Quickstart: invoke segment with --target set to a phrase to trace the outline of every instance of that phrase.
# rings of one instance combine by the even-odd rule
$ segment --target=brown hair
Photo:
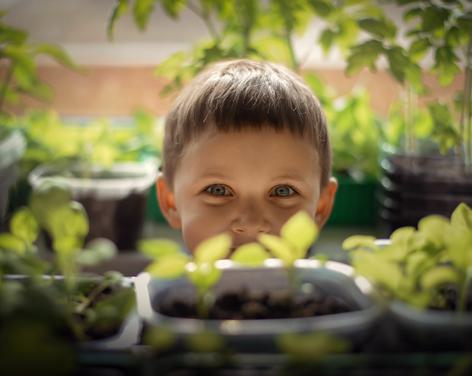
[[[215,64],[197,76],[183,91],[176,100],[166,119],[163,156],[163,172],[168,182],[172,186],[175,171],[185,147],[190,141],[209,129],[225,132],[253,129],[271,128],[277,131],[288,129],[293,134],[310,138],[318,154],[321,171],[321,186],[324,187],[328,182],[331,172],[331,153],[325,116],[317,99],[300,77],[283,66],[271,63],[247,60],[233,60]]]

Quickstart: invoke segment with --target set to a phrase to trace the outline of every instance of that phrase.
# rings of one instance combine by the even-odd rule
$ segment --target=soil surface
[[[250,319],[268,319],[309,317],[354,311],[354,309],[338,298],[331,296],[295,295],[294,297],[289,290],[273,291],[270,293],[250,293],[246,290],[240,290],[225,293],[218,297],[209,312],[208,319],[226,320],[227,319],[241,320]],[[162,314],[174,317],[187,318],[198,318],[196,303],[195,301],[186,301],[176,298],[164,299],[159,306],[155,307]]]
[[[447,286],[449,287],[444,287],[439,290],[439,295],[436,300],[436,301],[431,304],[427,309],[442,311],[456,311],[458,303],[459,298],[458,296],[458,292],[456,288],[451,286]],[[469,291],[468,299],[466,303],[465,310],[468,312],[472,312],[472,291]]]

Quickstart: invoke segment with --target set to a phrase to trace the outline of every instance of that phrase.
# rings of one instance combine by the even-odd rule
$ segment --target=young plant
[[[353,236],[346,239],[343,243],[343,249],[349,250],[353,266],[358,274],[365,276],[377,285],[387,297],[399,299],[419,308],[446,309],[455,309],[461,312],[465,311],[470,295],[472,276],[472,259],[470,250],[472,242],[472,209],[462,202],[455,210],[450,219],[436,215],[427,216],[418,222],[418,229],[411,227],[404,227],[397,230],[390,236],[390,244],[385,246],[376,245],[374,237],[358,236]]]
[[[295,263],[297,259],[305,258],[309,248],[316,239],[318,235],[318,229],[312,218],[305,211],[300,211],[291,217],[282,227],[280,232],[280,236],[269,234],[261,234],[258,238],[259,242],[275,257],[281,260],[283,264],[287,269],[290,283],[294,291],[297,287],[295,267]]]
[[[15,212],[10,221],[10,232],[0,234],[0,277],[15,275],[20,275],[26,287],[19,285],[17,280],[0,280],[0,299],[9,295],[13,300],[1,306],[13,313],[18,304],[29,306],[24,298],[32,289],[47,300],[43,303],[55,306],[54,310],[66,323],[75,339],[83,340],[90,336],[102,335],[116,329],[132,307],[134,295],[132,289],[120,288],[123,276],[116,272],[109,272],[102,278],[87,280],[79,277],[81,267],[97,264],[114,256],[116,252],[115,244],[106,239],[94,239],[84,247],[83,241],[88,230],[88,219],[80,204],[71,200],[70,193],[66,187],[53,179],[43,183],[33,194],[29,207],[22,208]],[[49,262],[41,258],[35,243],[41,230],[46,231],[52,239],[53,248],[56,254],[55,260]],[[55,275],[58,270],[62,276]],[[113,293],[105,293],[109,289]]]
[[[178,243],[170,240],[160,239],[149,239],[143,240],[137,245],[140,251],[155,260],[146,269],[152,276],[171,279],[185,276],[195,286],[197,295],[197,313],[199,317],[204,318],[208,317],[209,310],[214,301],[214,296],[212,288],[219,280],[221,276],[221,270],[216,267],[216,261],[226,258],[229,254],[231,245],[231,237],[227,234],[219,234],[204,241],[194,250],[193,257],[182,252]]]

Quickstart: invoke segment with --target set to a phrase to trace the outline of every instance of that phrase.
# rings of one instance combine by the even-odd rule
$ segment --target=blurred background
[[[415,225],[418,219],[430,213],[449,215],[460,201],[471,202],[471,187],[470,75],[472,15],[468,1],[405,1],[243,0],[239,1],[199,0],[178,1],[158,0],[0,0],[0,7],[3,11],[0,73],[2,78],[1,105],[3,128],[21,131],[24,151],[16,157],[19,167],[15,183],[8,186],[10,198],[4,209],[5,217],[27,200],[28,191],[32,189],[31,172],[40,165],[62,162],[88,164],[112,170],[115,163],[158,161],[162,138],[162,122],[174,97],[185,83],[209,63],[225,58],[248,57],[275,61],[286,65],[303,76],[323,104],[328,117],[334,154],[333,172],[341,184],[333,214],[314,250],[342,260],[341,243],[347,235],[362,234],[386,237],[396,228],[405,225]],[[145,190],[146,201],[130,201],[133,208],[143,207],[143,230],[136,228],[134,237],[171,237],[179,240],[179,233],[168,228],[157,207],[153,185],[149,183]],[[87,208],[90,217],[103,216],[103,206],[93,207]],[[125,241],[122,248],[133,248],[133,244]],[[429,194],[433,185],[442,188]],[[437,171],[457,172],[445,176]]]

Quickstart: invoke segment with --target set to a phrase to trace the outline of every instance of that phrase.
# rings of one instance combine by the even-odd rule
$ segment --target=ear
[[[181,223],[180,216],[176,208],[174,194],[166,180],[161,173],[158,177],[156,184],[157,197],[160,208],[162,213],[171,227],[175,229],[181,229]]]
[[[334,203],[335,196],[338,186],[337,180],[333,177],[331,177],[327,185],[323,189],[320,195],[315,215],[315,221],[319,228],[321,229],[327,221],[331,214]]]

